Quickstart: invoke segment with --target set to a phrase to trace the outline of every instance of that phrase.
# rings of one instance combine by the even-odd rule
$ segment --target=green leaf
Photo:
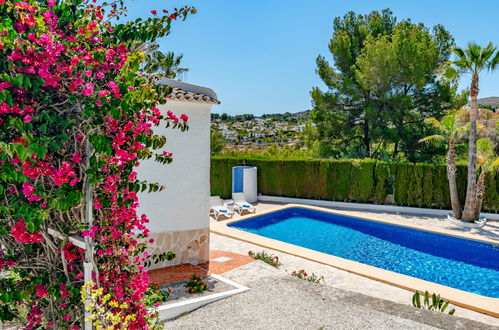
[[[427,291],[425,291],[424,301],[424,305],[426,306],[430,306],[429,297],[429,292]]]
[[[12,95],[9,93],[8,93],[5,98],[5,102],[11,107],[14,105],[14,101]]]
[[[32,86],[31,79],[30,79],[27,77],[25,77],[24,82],[24,88],[27,89],[31,89]]]
[[[31,222],[27,223],[26,222],[26,227],[28,231],[32,233],[35,232],[35,227],[33,223]]]
[[[9,297],[7,293],[4,293],[0,295],[0,301],[3,301],[5,303],[9,303]]]
[[[23,75],[17,75],[11,79],[11,83],[15,86],[19,88],[22,88],[23,86]]]

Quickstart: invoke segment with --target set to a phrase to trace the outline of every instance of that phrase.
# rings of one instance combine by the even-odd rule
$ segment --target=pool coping
[[[211,224],[210,231],[217,234],[257,245],[299,257],[326,265],[411,291],[436,293],[453,304],[499,318],[499,298],[487,297],[402,274],[331,255],[321,252],[236,229],[228,226],[230,224],[267,214],[291,208],[302,208],[363,219],[368,221],[372,221],[451,236],[489,243],[498,245],[499,241],[467,233],[458,233],[449,229],[437,228],[430,228],[419,225],[414,225],[391,219],[378,219],[371,217],[354,216],[346,212],[313,206],[298,204],[287,204],[273,209],[245,216],[239,219],[230,219]]]

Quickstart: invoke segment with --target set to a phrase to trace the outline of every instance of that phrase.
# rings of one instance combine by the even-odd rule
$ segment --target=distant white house
[[[151,222],[147,225],[151,232],[150,237],[156,241],[149,245],[149,253],[153,254],[173,251],[177,257],[171,262],[155,265],[150,268],[155,268],[184,263],[198,264],[208,261],[209,255],[209,217],[210,177],[210,127],[211,107],[220,103],[215,92],[211,89],[164,78],[160,83],[171,86],[173,91],[167,104],[160,107],[161,112],[165,114],[169,109],[178,116],[185,113],[188,117],[189,130],[182,132],[178,129],[166,128],[164,124],[155,128],[155,133],[166,136],[167,140],[164,150],[173,154],[173,163],[166,165],[162,165],[152,160],[143,161],[137,169],[139,180],[146,180],[150,182],[157,182],[166,186],[165,190],[151,194],[143,193],[139,195],[140,206],[139,214],[145,213]]]

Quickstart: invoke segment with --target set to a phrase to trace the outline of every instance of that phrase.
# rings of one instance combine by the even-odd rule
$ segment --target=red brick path
[[[199,276],[205,276],[209,274],[221,274],[254,261],[254,259],[250,257],[230,252],[210,250],[209,262],[197,265],[185,264],[172,266],[151,270],[149,272],[150,279],[152,284],[161,285],[182,280],[185,280],[191,277],[193,273],[197,274]],[[222,262],[218,262],[213,260],[221,257],[231,258],[232,259]]]

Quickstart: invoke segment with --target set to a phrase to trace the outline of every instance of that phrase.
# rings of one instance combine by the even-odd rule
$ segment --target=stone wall
[[[151,232],[149,238],[154,239],[154,243],[148,243],[148,250],[149,254],[158,254],[170,251],[174,252],[176,256],[172,261],[153,265],[149,268],[152,269],[174,265],[188,263],[196,265],[202,263],[207,262],[209,258],[209,228],[204,229],[200,229],[169,232]]]

